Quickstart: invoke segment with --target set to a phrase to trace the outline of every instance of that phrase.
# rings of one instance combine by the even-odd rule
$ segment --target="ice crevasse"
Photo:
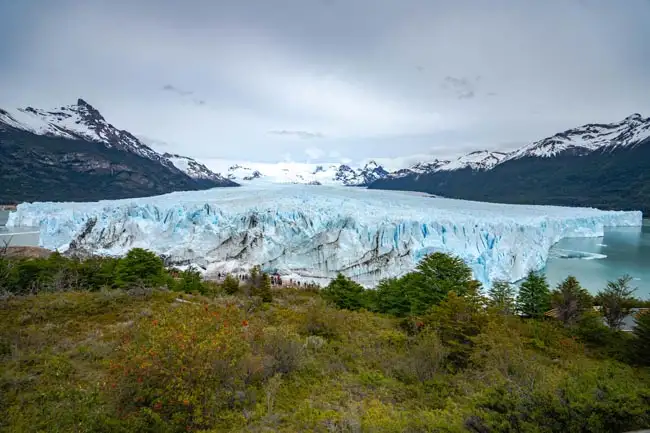
[[[53,250],[74,250],[109,255],[120,255],[135,247],[145,248],[165,256],[170,263],[181,265],[195,264],[211,272],[243,270],[260,263],[264,269],[307,279],[330,279],[340,272],[371,287],[384,277],[398,276],[410,271],[427,254],[438,251],[457,255],[470,266],[476,278],[488,287],[495,280],[519,281],[530,270],[543,269],[552,245],[564,237],[602,237],[605,226],[642,226],[642,213],[637,211],[604,211],[588,208],[511,205],[475,202],[431,197],[425,194],[310,185],[274,185],[216,189],[204,191],[174,193],[153,197],[84,203],[23,203],[9,217],[8,226],[39,226],[41,246]]]

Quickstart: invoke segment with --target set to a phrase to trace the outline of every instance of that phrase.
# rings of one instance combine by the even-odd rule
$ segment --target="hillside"
[[[173,160],[152,150],[127,131],[120,130],[107,122],[99,112],[83,100],[79,100],[76,104],[50,111],[31,108],[0,111],[0,202],[45,201],[90,201],[155,195],[175,191],[204,189],[222,186],[237,186],[233,182],[209,171],[200,173],[184,171],[176,167]]]
[[[641,210],[646,214],[650,214],[650,119],[644,119],[638,115],[633,115],[620,122],[612,124],[591,124],[563,132],[523,147],[502,157],[499,163],[487,168],[474,168],[467,166],[456,169],[440,169],[439,165],[429,170],[404,170],[372,183],[368,188],[417,191],[461,199],[508,203],[598,207],[604,209]]]
[[[128,257],[76,261],[54,254],[46,259],[0,261],[0,271],[10,276],[0,281],[0,430],[10,432],[266,432],[457,433],[466,432],[625,432],[647,427],[650,420],[650,376],[648,368],[634,361],[643,359],[642,335],[607,329],[596,314],[585,311],[569,328],[551,319],[521,319],[499,303],[486,310],[474,291],[456,295],[464,287],[458,272],[439,273],[449,295],[412,297],[409,288],[421,281],[413,278],[387,281],[372,303],[390,310],[418,300],[419,315],[404,317],[359,308],[372,297],[341,276],[327,288],[269,288],[268,275],[221,283],[202,282],[192,272],[168,273],[158,259],[135,249]],[[149,289],[152,284],[160,286],[166,281],[169,289]]]

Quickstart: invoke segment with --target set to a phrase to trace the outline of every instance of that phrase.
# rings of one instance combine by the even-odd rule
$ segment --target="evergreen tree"
[[[556,317],[566,326],[571,326],[575,324],[582,315],[591,308],[593,303],[590,294],[583,288],[574,276],[570,276],[563,280],[552,293],[551,300],[552,306],[556,311]]]
[[[268,303],[272,302],[271,281],[269,276],[267,273],[263,273],[261,277],[261,281],[259,290],[259,294],[263,302]]]
[[[635,318],[635,323],[634,334],[636,338],[634,342],[634,354],[637,362],[643,365],[650,365],[650,311],[640,311]]]
[[[501,313],[505,315],[510,315],[514,313],[516,308],[515,289],[511,284],[506,281],[495,281],[488,292],[489,299],[489,305],[497,309]]]
[[[520,286],[517,301],[517,307],[520,313],[526,316],[536,318],[541,318],[550,308],[550,292],[548,283],[544,275],[531,270]]]
[[[239,280],[235,277],[230,274],[228,274],[225,278],[222,284],[224,291],[228,294],[232,295],[238,292],[239,288]]]
[[[438,252],[428,255],[418,265],[414,276],[407,280],[408,284],[407,289],[408,296],[411,301],[411,314],[421,314],[432,306],[440,303],[451,291],[462,296],[472,289],[480,287],[478,282],[473,279],[471,270],[462,259],[448,254]]]
[[[250,274],[250,283],[253,287],[258,288],[260,284],[261,280],[261,273],[262,275],[261,269],[259,265],[258,265],[251,267]]]
[[[365,290],[362,286],[341,274],[339,273],[335,279],[330,282],[331,283],[320,292],[323,298],[333,303],[339,308],[351,310],[358,310],[366,307],[365,302]]]
[[[620,330],[624,319],[629,313],[634,299],[631,295],[637,288],[631,288],[630,284],[632,277],[628,275],[624,275],[616,280],[608,282],[606,288],[598,293],[595,301],[601,306],[605,321],[610,328],[616,330]]]
[[[150,251],[140,248],[134,248],[129,251],[126,256],[120,259],[115,269],[116,275],[116,282],[119,287],[126,287],[138,283],[153,286],[161,285],[165,283],[165,272],[163,260],[154,253]]]

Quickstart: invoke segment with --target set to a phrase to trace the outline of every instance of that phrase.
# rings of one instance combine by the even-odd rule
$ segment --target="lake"
[[[6,223],[8,217],[9,211],[0,211],[0,247],[4,246],[6,241],[8,245],[23,246],[38,246],[39,242],[39,233],[38,228],[32,228],[28,227],[22,228],[13,228],[9,229],[4,226]]]
[[[548,261],[545,270],[549,282],[554,286],[570,275],[575,276],[590,293],[594,294],[605,286],[606,282],[627,274],[634,278],[633,285],[639,288],[634,296],[650,300],[650,220],[644,220],[643,227],[607,228],[603,238],[570,238],[561,240],[551,249],[551,257]],[[561,258],[563,257],[588,256],[592,254],[590,258]]]
[[[617,278],[627,273],[636,279],[632,282],[638,289],[635,296],[650,300],[650,220],[644,220],[644,225],[640,227],[618,228],[607,228],[603,238],[570,238],[562,240],[551,249],[551,257],[548,261],[545,270],[549,282],[553,287],[570,275],[574,275],[590,292],[594,294],[605,286],[607,281]],[[11,245],[21,245],[38,246],[38,228],[7,229],[1,226],[6,222],[8,211],[0,211],[0,246],[11,239]]]

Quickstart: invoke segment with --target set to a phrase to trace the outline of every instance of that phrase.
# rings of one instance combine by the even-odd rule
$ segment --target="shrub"
[[[449,349],[445,347],[435,331],[431,330],[426,330],[415,337],[411,343],[406,355],[408,364],[410,371],[418,381],[423,382],[429,381],[433,379],[440,373],[444,371],[446,361],[449,354]]]
[[[224,280],[222,284],[222,286],[225,292],[230,295],[233,295],[239,291],[239,280],[230,274],[228,274]]]
[[[331,281],[329,285],[320,291],[323,298],[331,302],[341,309],[358,310],[364,307],[364,294],[365,290],[362,286],[341,274],[339,273],[335,279]]]
[[[634,347],[634,358],[639,364],[646,365],[650,365],[650,312],[646,311],[642,311],[637,314],[635,321],[634,336],[637,338],[632,342]]]
[[[112,377],[109,387],[116,395],[119,410],[126,415],[173,428],[206,428],[212,425],[219,419],[222,410],[230,406],[238,391],[243,390],[244,361],[249,352],[249,346],[243,333],[242,318],[238,310],[232,307],[218,309],[213,307],[182,304],[174,309],[141,319],[125,337],[119,351],[119,361],[110,363]]]
[[[202,279],[201,273],[190,268],[180,273],[178,280],[173,283],[173,289],[179,291],[187,293],[194,293],[207,294],[207,288]]]
[[[265,364],[266,376],[271,377],[277,373],[286,374],[291,373],[300,368],[303,357],[304,345],[296,333],[285,328],[278,328],[272,327],[266,329],[264,333],[264,351],[267,356]]]

